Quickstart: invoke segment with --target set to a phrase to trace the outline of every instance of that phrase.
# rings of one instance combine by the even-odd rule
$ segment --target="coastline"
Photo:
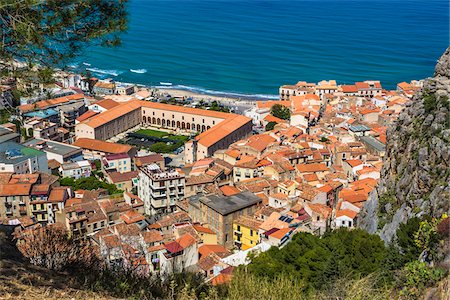
[[[226,103],[230,105],[237,104],[243,104],[254,105],[256,101],[260,101],[269,100],[269,99],[260,98],[252,96],[239,96],[231,94],[221,93],[223,94],[211,94],[195,92],[190,90],[184,89],[177,87],[172,87],[154,86],[150,88],[156,89],[160,93],[164,95],[169,95],[173,97],[180,98],[187,98],[196,101],[204,100],[209,101],[217,101],[222,103]]]

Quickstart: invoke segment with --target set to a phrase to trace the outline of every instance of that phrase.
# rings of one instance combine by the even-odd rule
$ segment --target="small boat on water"
[[[172,83],[168,82],[160,82],[160,85],[167,86],[172,86]]]

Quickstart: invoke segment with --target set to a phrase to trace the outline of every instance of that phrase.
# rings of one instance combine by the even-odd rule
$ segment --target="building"
[[[240,250],[246,250],[257,245],[259,242],[259,235],[258,233],[259,227],[262,223],[262,221],[257,220],[252,217],[245,216],[241,216],[233,222],[234,243],[236,248]]]
[[[121,105],[119,103],[111,99],[103,99],[95,102],[88,106],[88,109],[94,112],[98,113],[102,113],[119,105]]]
[[[65,201],[68,197],[69,190],[65,187],[61,188],[52,187],[56,184],[57,177],[41,173],[35,173],[33,174],[1,174],[0,195],[0,218],[17,218],[25,216],[34,217],[38,222],[45,223],[54,223],[56,212],[63,209]],[[56,191],[58,188],[61,192]]]
[[[24,143],[25,146],[33,148],[37,150],[45,152],[48,160],[55,160],[62,164],[66,162],[74,162],[78,161],[83,160],[83,152],[81,148],[76,146],[54,141],[37,138],[35,138]]]
[[[23,114],[37,110],[38,111],[49,109],[56,109],[60,106],[69,104],[78,103],[83,103],[88,106],[90,100],[83,94],[75,94],[62,97],[51,99],[36,102],[32,104],[26,104],[19,106],[19,111]]]
[[[77,124],[75,131],[77,139],[86,138],[100,140],[106,140],[140,124],[149,125],[156,127],[171,129],[181,132],[196,132],[200,133],[194,140],[187,143],[185,149],[185,158],[186,162],[192,162],[205,157],[212,156],[215,151],[219,149],[225,149],[234,142],[239,140],[248,135],[252,132],[252,119],[239,115],[213,111],[139,100],[131,100],[93,117],[84,122]]]
[[[4,126],[0,126],[0,144],[6,142],[20,142],[20,135],[11,129]]]
[[[116,93],[116,85],[114,81],[99,81],[94,85],[93,90],[93,91],[95,94],[104,95],[112,95]]]
[[[136,149],[133,147],[128,145],[108,142],[93,139],[85,138],[80,138],[75,141],[73,145],[79,147],[83,149],[83,155],[84,159],[91,160],[101,159],[105,156],[111,154],[116,154],[127,153],[131,157],[135,157]]]
[[[139,168],[139,173],[138,196],[144,201],[145,213],[149,215],[163,214],[172,212],[176,210],[176,205],[178,200],[182,200],[184,197],[185,181],[185,174],[179,170],[169,170],[163,171],[157,164],[153,164]]]
[[[250,192],[243,192],[230,196],[210,195],[199,198],[202,222],[208,223],[210,229],[217,233],[218,243],[223,245],[228,248],[232,248],[234,243],[233,234],[233,223],[239,216],[246,215],[253,215],[257,208],[262,203],[262,199]]]
[[[138,181],[139,173],[138,171],[130,171],[128,172],[110,172],[106,173],[106,178],[108,182],[116,185],[117,189],[129,192],[135,187],[138,185]]]
[[[49,173],[47,157],[45,152],[21,145],[14,142],[6,142],[0,144],[0,173],[5,172],[9,172],[18,174],[22,174],[40,172]]]
[[[132,171],[131,160],[130,156],[126,153],[119,153],[117,154],[111,154],[107,155],[101,160],[102,164],[102,169],[106,172],[110,172],[115,171],[120,173],[124,173]]]
[[[68,177],[75,179],[77,179],[85,177],[90,177],[91,175],[92,169],[91,165],[89,161],[83,160],[79,161],[67,163],[62,164],[59,168],[59,172],[63,178]]]
[[[83,102],[78,102],[74,103],[71,103],[59,106],[58,108],[60,116],[60,124],[65,127],[68,128],[74,128],[76,124],[76,119],[82,115],[87,111],[87,107],[85,103]]]
[[[50,122],[44,119],[36,118],[31,118],[25,122],[24,127],[26,131],[28,136],[31,136],[35,138],[45,139],[58,141],[62,141],[62,135],[58,129],[59,128],[58,124]]]

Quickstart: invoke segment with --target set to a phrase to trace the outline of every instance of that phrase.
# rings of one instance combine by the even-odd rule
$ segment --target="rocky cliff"
[[[400,224],[415,216],[429,215],[439,217],[444,213],[448,213],[450,204],[450,118],[449,112],[450,96],[450,46],[436,64],[434,77],[425,80],[423,88],[407,105],[400,115],[397,121],[388,128],[387,135],[387,151],[378,187],[372,192],[361,214],[359,226],[371,233],[378,233],[385,242],[391,242]]]

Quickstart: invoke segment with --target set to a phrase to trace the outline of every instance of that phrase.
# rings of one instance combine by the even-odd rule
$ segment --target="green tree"
[[[271,114],[276,117],[285,120],[289,120],[291,115],[290,109],[287,107],[283,105],[279,104],[276,104],[272,106],[271,110]]]
[[[417,231],[419,230],[420,220],[419,218],[410,218],[406,224],[400,224],[399,228],[396,233],[397,239],[397,243],[401,251],[402,251],[405,262],[409,262],[418,258],[420,254],[420,250],[415,241],[414,237]]]
[[[0,31],[1,35],[0,44],[0,55],[3,65],[1,69],[6,69],[10,72],[9,76],[18,77],[23,69],[19,70],[13,62],[15,60],[26,62],[25,70],[30,70],[35,63],[48,67],[60,66],[68,60],[75,57],[81,49],[89,43],[96,43],[104,45],[117,45],[120,41],[118,34],[126,28],[126,0],[28,0],[24,1],[10,0],[0,0]],[[45,71],[41,74],[42,79],[48,80],[49,71]]]
[[[274,128],[277,123],[275,122],[270,122],[266,125],[265,129],[266,131],[270,131],[274,129]]]

